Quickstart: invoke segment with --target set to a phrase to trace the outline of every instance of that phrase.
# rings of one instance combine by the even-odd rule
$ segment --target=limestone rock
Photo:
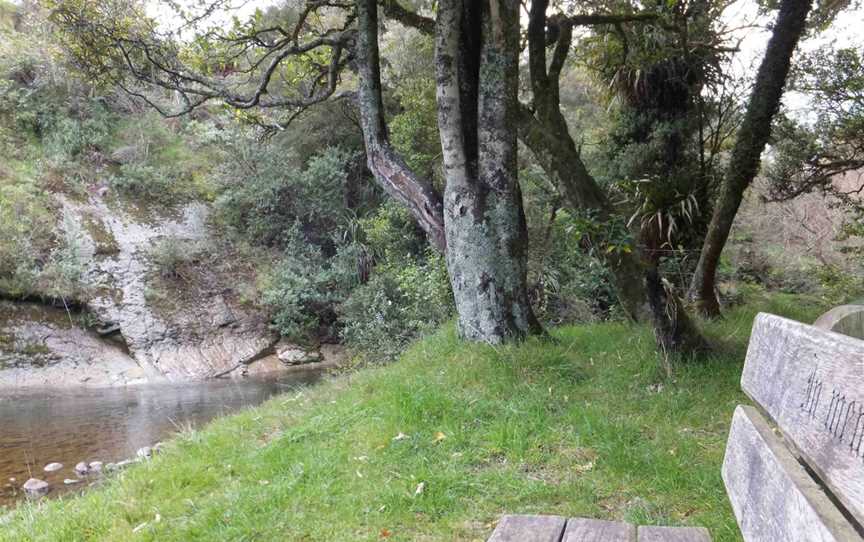
[[[63,483],[66,485],[72,485],[77,484],[82,482],[82,480],[74,479],[64,479]]]
[[[103,462],[98,461],[94,461],[89,464],[89,471],[91,471],[95,473],[98,473],[102,471],[103,467]]]
[[[79,463],[75,465],[74,469],[77,474],[82,476],[88,474],[90,470],[90,468],[86,462],[79,462]]]
[[[48,473],[53,472],[59,471],[63,468],[63,464],[55,462],[53,462],[46,465],[43,470]]]
[[[320,361],[321,355],[315,351],[308,351],[295,344],[285,343],[279,343],[276,348],[277,356],[280,361],[287,365],[298,365],[308,363],[312,363]]]

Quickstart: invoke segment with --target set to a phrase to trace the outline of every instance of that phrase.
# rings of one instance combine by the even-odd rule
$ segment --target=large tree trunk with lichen
[[[481,2],[454,0],[444,0],[439,4],[436,31],[436,61],[438,116],[446,181],[444,201],[444,222],[447,242],[446,259],[459,318],[459,331],[467,339],[496,344],[543,331],[530,306],[527,287],[527,231],[517,176],[517,143],[515,129],[518,106],[519,0],[489,0]]]
[[[720,308],[716,293],[716,273],[720,257],[745,192],[758,172],[761,155],[769,139],[772,120],[779,108],[793,53],[798,42],[805,29],[806,20],[813,0],[782,0],[778,17],[764,57],[760,66],[743,121],[738,133],[721,190],[700,255],[690,289],[690,296],[700,312],[709,317],[719,315]]]
[[[426,232],[432,247],[444,252],[445,244],[443,209],[440,195],[429,180],[421,178],[411,170],[390,144],[387,134],[381,88],[378,36],[377,6],[375,0],[357,0],[358,31],[355,52],[358,68],[358,99],[368,167],[378,183],[388,194],[406,207],[420,226]]]

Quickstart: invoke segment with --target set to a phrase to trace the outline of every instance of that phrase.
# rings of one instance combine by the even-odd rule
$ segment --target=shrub
[[[310,158],[305,168],[298,168],[290,151],[280,144],[245,141],[237,145],[230,153],[236,158],[227,160],[215,173],[220,193],[215,202],[217,221],[230,232],[258,244],[283,248],[293,242],[288,234],[296,224],[308,241],[333,252],[332,236],[346,226],[350,215],[344,204],[344,189],[347,163],[353,158],[353,153],[339,148],[329,148]]]
[[[262,289],[262,300],[273,312],[273,322],[276,329],[282,336],[298,342],[313,342],[317,340],[330,340],[337,337],[337,308],[359,281],[357,264],[359,247],[352,245],[342,246],[332,258],[325,257],[321,248],[306,242],[300,233],[297,226],[289,231],[290,240],[287,244],[283,257],[278,261],[264,281]]]
[[[368,358],[388,360],[398,355],[408,343],[433,330],[453,315],[454,309],[449,282],[443,257],[429,252],[425,261],[407,259],[378,266],[369,282],[356,288],[340,308],[343,339],[348,346],[364,354]]]
[[[189,267],[200,260],[205,250],[200,241],[179,238],[175,236],[167,236],[154,244],[149,253],[150,259],[159,275],[164,278],[185,280],[189,278]]]
[[[23,296],[34,292],[41,269],[49,259],[51,252],[57,241],[54,229],[55,220],[48,195],[30,183],[24,182],[9,185],[4,182],[0,187],[0,290],[11,296]]]

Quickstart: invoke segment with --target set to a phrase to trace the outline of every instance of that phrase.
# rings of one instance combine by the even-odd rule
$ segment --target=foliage
[[[821,189],[847,204],[859,206],[862,184],[859,177],[857,186],[849,187],[835,182],[841,175],[864,169],[864,64],[860,51],[853,49],[820,49],[804,55],[793,73],[793,87],[804,94],[810,102],[809,118],[796,120],[787,116],[779,118],[775,125],[772,159],[765,173],[771,184],[772,198],[781,200],[793,198],[803,193]]]
[[[364,354],[366,358],[380,361],[393,359],[412,341],[431,332],[454,314],[452,295],[443,257],[430,253],[422,263],[407,256],[401,261],[391,260],[375,269],[374,274],[368,282],[355,288],[340,308],[341,335],[347,345]]]
[[[592,321],[596,319],[609,317],[616,303],[615,289],[611,286],[609,272],[599,259],[600,253],[619,251],[626,252],[631,250],[631,240],[626,228],[615,228],[613,224],[604,224],[596,219],[592,212],[577,214],[559,210],[549,228],[547,243],[542,254],[538,255],[533,267],[537,270],[530,275],[534,303],[537,307],[539,317],[554,325]]]
[[[164,278],[185,280],[187,276],[185,269],[198,262],[205,250],[200,241],[180,238],[172,234],[159,240],[152,246],[149,256],[155,270]]]
[[[40,269],[49,256],[57,241],[54,226],[54,217],[47,194],[29,183],[13,184],[4,179],[0,181],[0,242],[0,291],[13,296],[27,295],[34,290]]]
[[[269,144],[261,144],[249,138],[243,138],[230,147],[225,160],[217,169],[216,178],[219,194],[215,201],[217,220],[230,231],[261,244],[281,248],[292,242],[290,235],[295,223],[312,244],[332,249],[332,234],[347,225],[350,212],[345,205],[345,188],[348,165],[354,154],[337,147],[328,148],[311,157],[303,168],[297,166],[298,160],[282,140]]]
[[[66,216],[60,226],[56,224],[56,210],[48,194],[28,182],[7,183],[0,179],[0,293],[14,298],[21,297],[39,296],[80,300],[86,295],[81,280],[83,268],[79,245],[81,234],[76,223]]]
[[[262,300],[274,313],[274,325],[280,334],[294,341],[311,342],[318,340],[333,340],[337,335],[337,307],[359,281],[357,264],[358,250],[355,245],[347,245],[340,248],[333,257],[327,258],[319,247],[305,241],[298,225],[290,229],[290,239],[286,244],[282,258],[276,263],[262,288]]]
[[[392,95],[400,107],[389,123],[391,141],[413,171],[427,178],[435,178],[441,153],[437,120],[435,74],[433,69],[434,47],[433,40],[413,30],[396,30],[389,34],[385,53],[390,52],[389,58],[394,60],[388,64],[385,76],[392,84]]]

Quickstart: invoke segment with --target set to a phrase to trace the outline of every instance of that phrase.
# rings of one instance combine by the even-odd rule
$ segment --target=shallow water
[[[73,468],[80,461],[116,462],[133,457],[138,449],[166,439],[181,429],[198,426],[220,415],[230,413],[246,406],[258,404],[275,394],[317,381],[321,374],[316,371],[301,371],[274,378],[194,382],[177,385],[146,385],[120,388],[68,390],[48,389],[29,389],[25,391],[0,390],[0,508],[24,497],[18,489],[31,476],[48,481],[52,487],[51,495],[81,488],[94,478],[85,476],[85,483],[64,487],[63,479],[78,479]],[[61,462],[64,466],[59,472],[45,473],[42,467],[51,462]]]

